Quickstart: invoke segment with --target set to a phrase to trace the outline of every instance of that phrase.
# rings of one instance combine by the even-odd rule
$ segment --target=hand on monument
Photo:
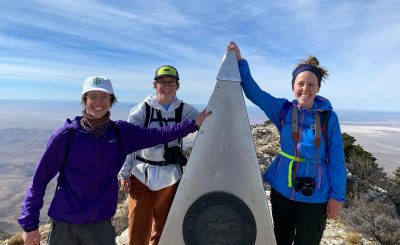
[[[201,125],[205,118],[211,114],[213,112],[211,111],[206,112],[206,109],[205,109],[196,117],[195,122],[198,128],[200,128]]]
[[[232,50],[235,51],[238,62],[239,61],[243,59],[241,55],[240,50],[236,44],[236,43],[232,41],[228,43],[227,48],[228,51]]]

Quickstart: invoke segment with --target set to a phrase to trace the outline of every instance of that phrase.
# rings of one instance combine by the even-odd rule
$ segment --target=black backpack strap
[[[184,103],[182,100],[179,107],[175,109],[175,122],[176,124],[181,122],[182,120],[182,115],[183,111]],[[178,138],[178,142],[181,147],[181,150],[183,146],[183,142],[181,138]]]
[[[122,141],[119,129],[117,125],[114,121],[110,120],[110,123],[112,127],[116,134],[118,142],[118,146],[121,147],[122,143]]]
[[[280,124],[278,125],[278,129],[280,132],[283,126],[284,122],[284,121],[288,111],[293,105],[293,103],[289,101],[285,101],[284,104],[283,104],[281,109],[279,115]]]
[[[328,130],[329,126],[329,120],[331,115],[331,111],[329,110],[330,111],[325,111],[321,112],[321,128],[322,134],[324,138],[325,142],[326,162],[328,163],[329,144]]]
[[[163,123],[163,119],[161,113],[161,111],[160,110],[156,110],[157,118],[159,122],[160,126],[160,127],[164,127]],[[168,146],[167,143],[164,143],[164,150],[167,150]],[[166,124],[167,126],[167,122],[165,122]]]
[[[183,111],[184,103],[182,100],[180,104],[175,110],[175,117],[174,119],[175,123],[180,123],[182,120],[182,115]],[[152,119],[154,108],[150,107],[146,102],[146,120],[147,124],[144,124],[148,126],[148,124]],[[160,127],[164,127],[163,121],[164,123],[165,121],[165,125],[168,125],[166,119],[162,118],[161,112],[160,110],[156,110],[157,119],[160,125]],[[182,149],[182,139],[180,138],[179,137],[178,142]],[[169,147],[168,146],[167,144],[164,144],[164,148],[165,150]],[[150,112],[151,109],[151,114]]]
[[[66,164],[67,164],[69,154],[70,146],[72,141],[73,129],[69,128],[67,128],[67,142],[64,155],[63,161],[60,167],[59,174],[57,180],[57,182],[55,192],[57,192],[60,186],[60,184],[62,180]]]
[[[66,164],[67,164],[69,153],[70,147],[72,143],[73,129],[71,128],[67,128],[67,142],[65,151],[64,158],[59,171],[59,175],[57,179],[57,183],[55,193],[59,189],[63,176]],[[110,123],[117,136],[118,143],[118,147],[120,148],[122,144],[122,140],[120,134],[119,128],[118,127],[114,121],[110,120]]]
[[[162,117],[161,112],[160,110],[156,110],[157,119],[158,119],[160,126],[160,127],[164,127],[163,122],[164,121]]]
[[[145,102],[145,107],[146,111],[145,118],[144,127],[146,128],[148,127],[150,122],[150,118],[152,117],[153,111],[149,104]]]
[[[180,123],[182,120],[182,115],[184,103],[182,100],[179,107],[175,109],[175,123]]]

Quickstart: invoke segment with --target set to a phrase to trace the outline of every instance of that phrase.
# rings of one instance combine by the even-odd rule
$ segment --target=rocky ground
[[[254,125],[252,128],[252,132],[256,148],[256,152],[260,165],[260,171],[264,172],[275,156],[279,151],[279,137],[278,133],[273,125]],[[328,220],[327,225],[321,244],[326,245],[359,244],[372,245],[379,244],[378,242],[370,240],[362,235],[355,232],[350,228],[345,226],[340,219]],[[116,244],[121,245],[128,244],[127,237],[127,211],[126,196],[122,194],[120,196],[120,202],[116,213],[113,219],[113,223],[116,229],[118,236],[116,239]],[[15,234],[13,237],[0,242],[0,245],[14,244],[23,244],[17,242],[21,241],[20,234]],[[47,244],[46,240],[50,227],[49,223],[48,225],[41,226],[40,229],[42,236],[42,240],[41,244]],[[268,186],[266,189],[267,196],[269,196]]]

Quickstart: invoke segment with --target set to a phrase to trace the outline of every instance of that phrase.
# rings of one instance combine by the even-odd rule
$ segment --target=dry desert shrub
[[[8,241],[8,245],[23,245],[24,243],[23,239],[20,233],[16,234],[14,234]]]
[[[351,204],[349,208],[343,210],[345,215],[342,215],[346,224],[353,226],[352,227],[356,230],[361,233],[378,241],[384,245],[400,245],[400,220],[390,214],[387,210],[388,208],[386,203],[382,203],[378,200],[371,201],[364,199],[353,199]]]
[[[362,245],[362,242],[360,238],[357,233],[353,232],[349,232],[346,237],[345,240],[345,245]]]

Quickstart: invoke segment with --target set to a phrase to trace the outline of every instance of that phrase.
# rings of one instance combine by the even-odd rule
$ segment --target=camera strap
[[[315,178],[317,165],[318,157],[318,149],[321,143],[321,124],[320,111],[319,113],[318,111],[314,113],[314,125],[312,125],[314,130],[314,143],[315,147],[314,166],[314,172],[313,174]],[[296,146],[299,141],[300,141],[300,137],[298,128],[298,110],[297,106],[293,106],[292,111],[292,139],[294,143],[295,150],[298,148]],[[308,173],[309,169],[307,165],[306,168],[305,176],[308,176]],[[297,152],[295,151],[295,157],[296,155],[297,157]]]
[[[319,112],[315,112],[314,115],[314,124],[315,122],[314,128],[315,134],[314,139],[314,143],[317,149],[320,146],[321,142],[321,121],[320,117]],[[294,142],[298,142],[300,139],[298,128],[298,108],[295,106],[293,106],[292,113],[292,138]]]
[[[322,135],[325,141],[325,147],[326,157],[325,162],[328,163],[329,153],[329,144],[328,129],[329,121],[332,111],[330,110],[326,110],[324,111],[316,112],[316,114],[319,114],[320,120],[315,120],[320,122],[321,133],[320,140]],[[281,109],[279,115],[280,124],[276,124],[280,133],[281,131],[283,126],[286,122],[285,118],[289,110],[292,110],[292,114],[293,112],[292,108],[296,107],[293,103],[289,101],[285,101],[283,104]],[[299,134],[293,133],[292,138],[294,136],[297,140],[299,135]],[[299,130],[295,127],[295,132]],[[315,140],[315,143],[319,144],[317,139],[317,143]],[[292,121],[293,119],[293,114],[292,116]],[[292,124],[292,129],[294,128]],[[296,120],[298,120],[297,118],[296,116]],[[297,113],[297,110],[296,112],[293,113]]]
[[[300,162],[306,162],[306,160],[302,158],[297,156],[297,149],[296,144],[300,141],[300,137],[298,123],[298,109],[296,106],[292,106],[292,118],[291,122],[292,130],[292,134],[291,134],[294,145],[294,156],[281,151],[278,153],[291,160],[288,167],[288,187],[292,188],[292,176],[293,174],[294,162],[302,163]],[[314,132],[315,130],[314,142],[316,154],[315,155],[315,165],[316,165],[318,158],[318,149],[321,143],[321,120],[319,112],[314,112]],[[307,166],[305,175],[308,176],[308,172],[309,168]],[[316,167],[314,165],[314,174],[315,176]]]

